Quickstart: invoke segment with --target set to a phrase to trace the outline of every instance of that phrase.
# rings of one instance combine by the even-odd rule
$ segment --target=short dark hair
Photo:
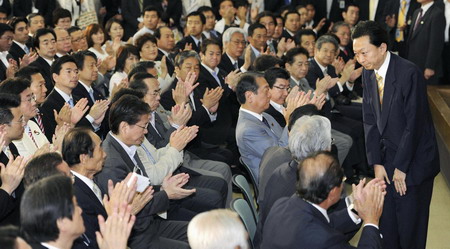
[[[272,18],[275,25],[276,25],[276,21],[275,17],[273,13],[269,11],[264,11],[260,13],[259,13],[256,18],[256,23],[259,23],[261,18],[266,17],[270,17]]]
[[[135,96],[140,99],[142,99],[144,98],[144,94],[142,92],[129,88],[122,88],[118,90],[112,97],[110,101],[112,106],[112,104],[113,104],[123,96],[126,95],[130,95]]]
[[[263,72],[270,68],[277,66],[282,66],[283,61],[277,57],[272,55],[264,54],[263,54],[258,57],[255,60],[253,64],[254,71]]]
[[[145,12],[148,12],[153,11],[157,13],[158,18],[162,17],[161,16],[161,13],[160,9],[153,5],[149,5],[145,7],[142,11],[142,15],[145,15]]]
[[[17,249],[18,247],[16,239],[20,237],[20,231],[18,227],[11,225],[6,225],[8,226],[4,226],[0,227],[0,246],[1,244],[3,249]]]
[[[207,12],[211,11],[214,15],[215,17],[215,13],[212,7],[208,6],[204,6],[206,5],[199,7],[197,11],[203,14],[206,12]]]
[[[253,34],[256,29],[265,29],[266,31],[266,27],[263,25],[259,23],[254,23],[250,25],[248,29],[248,36],[252,37]]]
[[[54,73],[58,75],[59,75],[62,68],[62,65],[66,63],[71,62],[77,65],[77,63],[73,57],[69,55],[65,55],[61,57],[60,57],[54,61],[51,67],[51,71],[52,75]]]
[[[28,79],[31,83],[32,79],[32,76],[38,73],[41,73],[40,69],[38,67],[32,66],[27,66],[20,69],[16,72],[15,77],[18,77]]]
[[[0,8],[0,13],[3,13],[7,15],[8,16],[9,15],[8,10],[5,9],[7,8],[1,7]]]
[[[382,43],[385,43],[388,47],[389,43],[389,39],[387,31],[378,23],[374,21],[362,21],[358,23],[353,31],[352,36],[352,40],[354,40],[363,36],[368,36],[371,44],[377,47],[380,47]]]
[[[353,1],[351,1],[347,4],[346,5],[343,11],[343,12],[347,12],[350,6],[351,7],[355,7],[359,9],[360,8],[358,4],[357,4]]]
[[[15,32],[16,24],[17,26],[20,22],[24,22],[27,26],[28,23],[28,20],[24,17],[13,17],[6,23],[8,24],[13,28],[13,32]]]
[[[332,153],[325,151],[319,151],[307,157],[300,162],[298,166],[298,171],[297,194],[302,198],[310,202],[315,204],[319,204],[328,198],[329,193],[332,189],[341,185],[344,175],[341,167],[338,161]],[[321,174],[322,172],[311,175],[310,172],[306,172],[305,167],[311,163],[315,164],[319,163],[316,159],[324,154],[329,161],[329,165],[327,165],[327,169]]]
[[[4,23],[0,23],[0,36],[3,36],[4,33],[8,31],[12,32],[13,33],[14,33],[14,29],[9,25]]]
[[[97,56],[92,52],[88,50],[83,50],[85,51],[80,51],[73,54],[72,56],[75,61],[77,66],[79,70],[83,70],[84,67],[84,63],[87,56],[93,57],[96,62],[97,60]]]
[[[138,37],[135,41],[135,45],[140,53],[140,50],[141,52],[142,48],[146,42],[147,43],[149,41],[157,45],[157,41],[155,36],[149,33],[147,33]]]
[[[16,108],[20,106],[21,102],[20,98],[18,95],[5,93],[0,92],[0,125],[3,124],[8,124],[12,121],[14,117],[11,111],[11,108]]]
[[[201,45],[201,53],[205,54],[208,46],[211,45],[217,45],[220,49],[222,52],[222,48],[220,42],[216,39],[207,39],[203,40],[203,41]]]
[[[56,26],[59,20],[59,19],[66,18],[70,18],[72,21],[72,16],[70,11],[66,9],[62,8],[57,8],[53,11],[52,16],[52,21],[54,26]]]
[[[289,15],[294,14],[298,15],[299,17],[300,15],[297,11],[297,10],[289,8],[289,10],[285,15],[283,19],[284,24]]]
[[[248,7],[250,5],[248,1],[246,0],[234,0],[234,6],[236,9],[240,7]]]
[[[294,63],[294,59],[296,55],[302,54],[306,56],[306,58],[309,58],[309,53],[305,48],[301,47],[296,47],[287,51],[287,52],[285,55],[285,62],[291,65]]]
[[[123,26],[120,20],[119,20],[115,18],[112,18],[108,20],[105,25],[105,40],[109,40],[112,38],[109,35],[109,33],[111,29],[113,23],[117,23],[118,24],[123,28]]]
[[[134,125],[140,121],[140,116],[150,114],[151,110],[147,103],[135,96],[128,95],[124,95],[118,99],[115,103],[113,103],[110,109],[109,118],[110,129],[114,134],[118,134],[120,123],[124,122],[130,125]]]
[[[275,85],[276,80],[280,78],[281,79],[289,80],[290,76],[289,71],[288,73],[285,69],[278,67],[274,67],[267,69],[264,74],[264,77],[268,83],[270,88],[273,88],[274,83]]]
[[[301,29],[295,34],[294,39],[296,44],[300,46],[302,39],[303,36],[314,36],[315,39],[317,39],[316,33],[313,30],[309,29]]]
[[[80,155],[87,154],[92,158],[95,147],[94,143],[89,133],[90,131],[86,128],[74,128],[67,133],[64,138],[62,145],[61,152],[64,160],[71,168],[72,166],[80,163]]]
[[[166,28],[170,30],[171,30],[170,27],[165,26],[162,26],[158,27],[155,31],[153,35],[154,35],[156,39],[160,39],[161,37],[161,29]]]
[[[55,152],[47,153],[35,157],[27,163],[25,168],[24,175],[23,179],[25,187],[26,188],[32,184],[44,178],[49,176],[63,174],[56,168],[64,161],[60,154]]]
[[[236,88],[236,93],[237,99],[240,104],[244,104],[246,103],[246,99],[245,92],[250,91],[256,94],[257,94],[258,88],[259,88],[256,81],[256,78],[260,77],[264,77],[263,74],[255,72],[247,72],[242,75],[239,79]]]
[[[155,68],[155,63],[152,61],[141,61],[137,63],[136,63],[132,70],[128,73],[128,80],[130,81],[133,76],[138,73],[147,73],[147,70],[150,69]]]
[[[43,29],[38,29],[34,35],[33,40],[33,47],[36,48],[40,48],[40,37],[48,34],[52,34],[56,42],[56,36],[55,32],[51,29],[45,28],[41,28]]]
[[[306,104],[306,105],[296,108],[291,114],[289,118],[288,131],[290,131],[292,127],[298,119],[305,115],[310,116],[316,115],[320,115],[320,112],[314,104]]]
[[[105,32],[102,26],[98,24],[94,23],[89,25],[85,28],[84,33],[85,33],[88,46],[88,47],[92,47],[94,46],[94,42],[93,41],[92,36],[100,31],[102,31],[104,35],[104,39],[103,44],[106,40]]]
[[[129,56],[131,54],[135,55],[138,59],[138,61],[140,57],[139,50],[133,45],[127,44],[120,47],[117,53],[117,60],[115,70],[115,72],[122,72],[124,69],[126,60]]]
[[[147,94],[148,90],[149,90],[147,84],[143,80],[151,78],[149,79],[155,78],[154,76],[146,72],[139,72],[134,75],[134,79],[129,84],[129,88],[143,93],[144,95]]]
[[[0,83],[0,92],[5,93],[17,95],[19,95],[28,88],[30,87],[31,83],[29,80],[22,78],[9,78]]]
[[[194,16],[199,16],[203,26],[204,24],[205,26],[206,20],[205,16],[200,12],[198,11],[194,11],[190,13],[186,16],[186,23],[188,19],[188,18]]]
[[[71,27],[67,29],[67,31],[69,34],[70,36],[71,34],[72,33],[78,31],[82,31],[82,29],[77,26],[71,26]]]
[[[21,228],[24,233],[26,238],[30,241],[43,242],[52,241],[57,239],[60,232],[57,225],[57,220],[65,218],[72,219],[75,210],[75,206],[73,200],[73,189],[71,180],[68,176],[55,175],[40,180],[27,188],[21,200],[20,212]]]

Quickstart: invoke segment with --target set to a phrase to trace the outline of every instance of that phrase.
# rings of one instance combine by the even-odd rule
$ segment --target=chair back
[[[254,237],[256,232],[256,223],[253,216],[252,211],[248,203],[244,199],[238,198],[234,199],[231,203],[231,209],[237,213],[240,217],[246,228],[248,233],[252,248],[254,247],[253,244]]]

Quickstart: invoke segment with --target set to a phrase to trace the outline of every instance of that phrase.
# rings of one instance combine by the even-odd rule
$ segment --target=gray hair
[[[331,144],[331,125],[330,121],[326,118],[318,115],[312,116],[304,116],[297,120],[291,130],[289,134],[289,148],[294,158],[298,160],[302,160],[308,156],[312,153],[325,150],[330,150]]]
[[[248,249],[247,237],[247,233],[245,228],[237,214],[231,210],[223,209],[218,209],[201,213],[195,216],[191,221],[188,226],[187,232],[189,244],[192,249],[220,249],[225,248],[230,249],[238,247],[242,249]]]
[[[245,41],[246,39],[246,34],[242,29],[234,27],[232,27],[225,30],[225,31],[222,35],[222,40],[223,44],[227,43],[231,41],[231,38],[234,33],[239,33],[243,34]]]
[[[201,60],[200,57],[196,51],[192,50],[185,50],[187,51],[183,51],[178,54],[175,59],[175,66],[179,67],[183,64],[185,60],[192,57],[197,59],[200,64]]]
[[[334,34],[338,32],[339,28],[343,26],[348,27],[351,31],[351,28],[349,24],[344,22],[345,21],[340,21],[336,23],[335,23],[332,28],[331,31]]]
[[[333,36],[329,35],[321,35],[317,40],[315,45],[317,49],[321,49],[323,44],[327,43],[331,43],[335,46],[336,50],[339,49],[339,44],[337,40]]]

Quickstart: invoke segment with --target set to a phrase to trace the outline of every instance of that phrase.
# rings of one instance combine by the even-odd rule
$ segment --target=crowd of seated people
[[[381,248],[382,238],[378,228],[386,187],[383,180],[362,180],[375,175],[366,152],[363,113],[363,68],[353,50],[352,33],[361,21],[370,20],[383,28],[388,34],[387,50],[414,63],[420,70],[427,84],[450,84],[450,2],[446,0],[376,0],[309,0],[204,0],[198,1],[150,0],[13,0],[0,2],[0,245],[10,248],[66,249],[75,248],[125,249],[172,248],[250,248],[245,228],[236,213],[229,210],[233,192],[232,174],[243,174],[259,188],[257,227],[253,248],[333,248],[349,246],[348,241],[362,225],[363,231],[359,248]],[[353,193],[342,193],[343,183],[354,184]],[[333,225],[324,227],[324,221]]]

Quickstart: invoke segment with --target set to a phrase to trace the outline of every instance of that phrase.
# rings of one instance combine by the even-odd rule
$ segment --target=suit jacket
[[[177,43],[175,47],[175,51],[184,50],[186,44],[191,44],[192,46],[192,50],[197,51],[195,52],[200,53],[200,48],[197,44],[192,37],[193,36],[187,35],[189,36],[186,36],[178,42]],[[202,41],[200,42],[202,42],[207,38],[202,34],[201,33],[202,39]]]
[[[412,32],[409,33],[408,42],[408,52],[407,59],[418,65],[422,72],[427,68],[435,70],[435,77],[440,77],[442,74],[442,53],[444,45],[444,33],[446,22],[443,10],[434,3],[427,11],[419,21],[417,28],[413,25],[415,24],[419,14],[420,8],[419,8],[414,12],[412,20]]]
[[[32,133],[33,137],[32,139],[28,133],[25,130],[22,139],[13,141],[14,145],[17,147],[18,153],[22,156],[26,157],[31,156],[41,147],[49,143],[49,141],[45,135],[40,129],[38,125],[34,122],[30,120],[27,123]]]
[[[148,132],[146,136],[149,142],[153,145],[158,149],[165,147],[169,142],[170,140],[170,136],[172,132],[176,130],[174,127],[166,128],[162,119],[159,114],[155,111],[155,127],[153,127],[150,123],[148,126]]]
[[[283,114],[278,111],[271,105],[270,103],[269,108],[264,112],[272,116],[283,129],[286,125],[286,121],[283,115]]]
[[[52,14],[57,5],[57,1],[55,0],[36,0],[35,2],[35,6],[39,11],[38,13],[42,15],[43,16],[45,20],[46,26],[50,26],[53,24],[52,19]],[[14,1],[13,2],[13,8],[14,16],[26,17],[28,14],[32,13],[32,4],[33,0],[16,0]]]
[[[266,113],[262,113],[263,116],[267,121],[270,127],[268,127],[261,121],[254,116],[240,109],[236,130],[236,139],[240,154],[245,164],[250,167],[256,180],[259,178],[259,166],[262,157],[267,148],[274,146],[286,146],[288,141],[287,134],[287,129],[282,129],[273,117]]]
[[[284,29],[283,29],[280,39],[284,37],[286,41],[289,39],[293,40],[294,41],[295,41],[295,37],[290,34]]]
[[[126,178],[127,174],[134,171],[135,165],[126,152],[116,140],[112,136],[110,132],[103,142],[102,147],[108,156],[105,161],[103,169],[94,177],[103,194],[106,194],[108,189],[108,180],[110,179],[115,183],[119,182]],[[155,218],[156,213],[162,212],[167,210],[169,206],[169,200],[165,191],[159,191],[154,193],[154,197],[137,215],[136,223],[133,228],[133,232],[141,232],[150,229]],[[144,167],[138,158],[137,160],[139,169],[141,170],[143,176],[147,176]],[[155,231],[148,233],[147,236],[153,238],[157,232]]]
[[[18,45],[13,41],[13,42],[10,48],[9,53],[18,63],[20,58],[21,59],[26,54],[24,50]],[[31,39],[30,37],[29,39]]]
[[[344,10],[346,5],[350,3],[352,1],[348,0],[333,0],[329,16],[329,18],[327,18],[327,0],[315,0],[317,1],[313,1],[313,3],[315,7],[316,13],[314,17],[314,23],[319,23],[322,18],[326,18],[330,21],[335,23],[335,22],[343,20],[342,13]],[[362,19],[360,18],[360,20],[364,20]]]
[[[431,116],[426,93],[426,84],[421,70],[412,63],[396,55],[391,54],[384,87],[383,103],[381,108],[374,71],[363,70],[364,93],[363,112],[363,118],[366,141],[367,158],[369,165],[379,164],[385,167],[388,176],[391,180],[396,167],[406,174],[406,186],[417,185],[436,176],[439,171],[439,158],[433,123]]]
[[[310,61],[310,64],[308,72],[309,73],[305,76],[310,86],[314,89],[316,89],[316,80],[324,78],[324,74],[315,59],[314,59]],[[339,88],[336,83],[336,85],[328,90],[328,92],[332,98],[340,94],[340,92]],[[327,68],[327,73],[333,78],[338,77],[338,76],[335,71],[335,69],[332,65],[328,65]],[[349,89],[345,86],[344,86],[344,91]]]
[[[220,69],[224,71],[227,76],[231,71],[232,71],[236,70],[227,54],[225,53],[224,53],[221,58],[221,60],[218,66]],[[238,69],[243,66],[244,62],[244,60],[240,58],[237,59],[238,65]]]
[[[166,58],[166,62],[168,73],[171,75],[173,75],[175,66],[174,63],[174,56],[171,54],[169,54],[169,57],[171,58]],[[159,48],[158,50],[158,54],[155,60],[156,61],[161,61],[161,60],[164,55],[164,54]]]
[[[384,14],[386,13],[385,9],[389,2],[393,1],[391,0],[379,0],[378,3],[376,11],[374,20],[372,21],[375,21],[383,25],[385,25],[385,16]],[[359,19],[360,20],[369,20],[370,14],[370,0],[359,0],[358,2],[360,10]],[[396,16],[398,16],[398,13],[396,13]],[[396,1],[398,0],[393,0]]]
[[[348,244],[348,237],[346,233],[355,232],[360,226],[355,224],[351,219],[346,209],[345,209],[328,214],[330,220],[330,224],[321,212],[310,204],[297,196],[291,196],[293,197],[280,199],[274,206],[267,219],[264,227],[263,234],[262,249],[269,248],[273,249],[282,248],[355,248]],[[357,248],[363,249],[371,249],[382,248],[382,241],[379,230],[372,226],[364,226],[359,243]]]
[[[62,96],[54,89],[47,97],[40,109],[42,114],[42,118],[43,124],[45,128],[45,134],[48,140],[52,142],[52,137],[55,132],[55,127],[56,129],[57,124],[54,118],[54,114],[53,110],[59,112],[66,102]],[[93,128],[90,122],[84,116],[75,126],[81,126],[86,127]],[[75,103],[75,98],[74,101]]]
[[[7,68],[5,64],[1,61],[0,62],[0,81],[2,81],[6,79],[6,72]]]
[[[45,59],[40,56],[36,59],[37,60],[33,62],[29,65],[39,68],[41,73],[44,78],[46,83],[45,84],[46,87],[48,92],[50,92],[53,90],[54,86],[54,84],[51,71],[51,66],[45,60]]]
[[[0,226],[8,225],[11,224],[16,226],[20,226],[20,201],[24,192],[24,187],[22,181],[18,186],[13,192],[15,197],[8,195],[5,191],[0,189]],[[6,154],[2,150],[0,153],[0,162],[7,166],[9,160]],[[10,143],[9,146],[10,151],[15,159],[19,155],[17,149],[13,143]],[[0,187],[2,182],[0,178]]]
[[[141,16],[142,12],[140,7],[139,0],[132,0],[128,1],[121,1],[121,6],[120,4],[121,12],[123,19],[124,19],[122,23],[124,30],[124,40],[126,40],[130,37],[134,35],[134,33],[136,33],[138,27],[138,23],[137,19]],[[149,5],[153,5],[151,0],[143,0],[143,8],[144,8]]]

